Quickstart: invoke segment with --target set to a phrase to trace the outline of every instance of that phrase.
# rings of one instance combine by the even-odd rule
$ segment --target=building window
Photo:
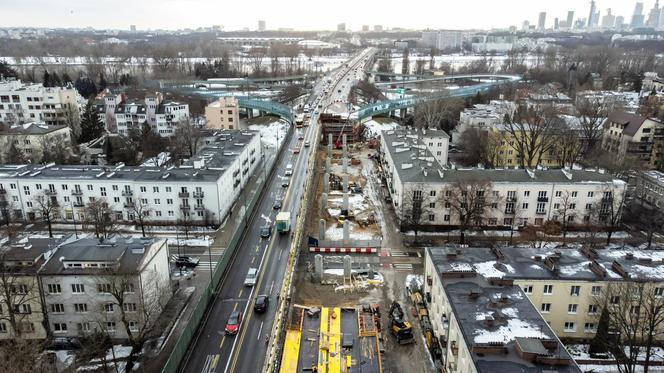
[[[610,303],[613,304],[618,304],[620,301],[620,297],[618,296],[611,296],[610,299]]]
[[[71,286],[73,294],[80,294],[85,292],[85,289],[83,284],[72,284]]]
[[[147,190],[148,189],[144,186],[140,186],[140,192],[145,193]]]
[[[98,292],[101,293],[110,293],[111,291],[111,284],[97,284]]]
[[[123,310],[126,312],[136,312],[137,308],[137,307],[136,303],[124,303],[123,306]]]
[[[444,220],[445,222],[449,222],[450,220],[450,216],[451,215],[448,214],[444,215]]]
[[[106,323],[106,331],[110,333],[115,333],[116,329],[116,324],[114,321],[110,321]]]
[[[65,323],[54,323],[53,326],[54,333],[66,333],[67,331],[67,324]]]
[[[549,295],[553,293],[553,285],[544,285],[544,289],[543,294]]]
[[[575,296],[579,296],[580,294],[580,286],[571,286],[570,291],[570,295]]]
[[[167,186],[166,188],[165,186],[165,190],[168,194],[169,193],[172,191],[172,188]]]
[[[35,330],[34,325],[32,322],[21,322],[20,327],[21,331],[25,333],[34,333]]]
[[[114,304],[112,303],[108,303],[104,304],[104,311],[108,313],[113,312],[114,308]]]
[[[530,193],[530,191],[524,191],[524,197],[529,197]]]
[[[64,313],[64,304],[51,304],[51,312],[54,313]]]
[[[567,332],[574,332],[576,331],[576,327],[574,322],[565,322],[564,325],[564,331]]]
[[[591,295],[595,296],[599,296],[601,293],[601,286],[592,286],[591,291]]]
[[[432,222],[435,220],[435,214],[429,214],[428,217],[429,221]]]
[[[561,197],[562,195],[562,191],[556,191],[555,193],[555,197]]]
[[[533,285],[525,285],[523,289],[524,293],[528,294],[532,294],[533,292]]]
[[[577,312],[578,304],[569,304],[568,307],[568,313],[572,314],[576,314]]]
[[[522,209],[528,209],[528,203],[522,203]]]
[[[590,315],[596,314],[598,313],[598,309],[597,305],[589,305],[588,308],[588,314],[592,314]]]
[[[573,191],[571,194],[572,199],[573,198],[576,198],[578,194],[578,193],[577,191]]]
[[[5,323],[4,322],[0,322],[0,333],[7,333],[7,327]]]
[[[154,199],[154,203],[155,205],[159,205],[160,203],[160,199]]]
[[[173,203],[173,199],[168,199],[166,200],[168,205],[172,205]]]
[[[130,321],[129,323],[129,327],[130,331],[134,332],[138,332],[139,328],[138,327],[138,322],[134,321]]]
[[[61,292],[61,288],[60,284],[49,284],[47,285],[48,293],[51,294],[60,294]]]
[[[587,333],[595,333],[596,331],[596,327],[594,323],[585,323],[584,327],[584,331]]]
[[[81,323],[77,323],[77,328],[79,332],[89,332],[90,330],[90,326],[89,322],[85,322]]]
[[[634,315],[638,315],[640,312],[640,306],[638,305],[632,305],[630,308],[630,314]]]
[[[135,288],[133,283],[128,283],[124,285],[124,287],[123,291],[126,293],[133,293],[135,292]]]
[[[78,304],[74,304],[74,306],[75,312],[80,313],[87,312],[88,310],[87,304],[85,303],[76,303]]]
[[[664,288],[662,287],[656,287],[654,290],[655,296],[660,297],[664,295]]]
[[[552,303],[542,303],[541,306],[541,312],[548,313],[546,312],[550,312],[551,304]]]

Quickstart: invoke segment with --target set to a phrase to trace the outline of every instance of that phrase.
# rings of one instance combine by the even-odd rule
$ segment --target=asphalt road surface
[[[267,351],[266,337],[272,333],[277,302],[276,298],[284,278],[291,238],[289,234],[279,235],[274,228],[271,238],[260,238],[260,228],[265,225],[273,226],[278,211],[273,208],[276,199],[282,200],[281,211],[293,211],[291,225],[295,224],[303,193],[303,185],[308,172],[307,163],[310,152],[314,152],[317,145],[314,140],[320,107],[325,108],[347,98],[349,89],[362,75],[361,71],[368,56],[374,53],[374,49],[368,49],[356,55],[345,65],[320,79],[316,84],[309,100],[313,113],[308,126],[296,130],[288,143],[284,145],[281,157],[275,165],[276,171],[273,178],[268,181],[265,194],[248,217],[251,221],[238,249],[237,254],[222,280],[221,286],[208,314],[191,346],[181,372],[257,372],[261,371]],[[239,333],[234,336],[227,336],[224,331],[227,320],[234,309],[243,312],[243,320]],[[268,294],[271,302],[266,313],[253,313],[253,305],[258,294]],[[249,268],[258,268],[259,276],[256,285],[252,287],[245,286],[244,281]],[[293,165],[293,175],[289,177],[284,176],[287,163]],[[300,154],[294,154],[294,149],[300,149]],[[298,140],[300,132],[305,139]],[[308,141],[312,147],[303,146]],[[282,185],[287,179],[289,186]]]

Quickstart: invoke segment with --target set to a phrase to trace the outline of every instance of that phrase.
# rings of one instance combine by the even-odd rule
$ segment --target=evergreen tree
[[[62,86],[62,81],[59,75],[54,71],[50,76],[50,82],[49,86],[52,87],[58,87]]]
[[[76,88],[80,95],[86,98],[89,98],[97,94],[97,88],[94,82],[90,79],[86,77],[79,77],[74,84],[75,89]]]
[[[21,149],[17,147],[17,146],[13,139],[10,139],[11,144],[7,153],[6,163],[15,165],[22,164],[26,163],[27,159],[25,155]]]
[[[100,137],[104,133],[105,129],[104,125],[99,119],[92,101],[88,101],[81,119],[81,134],[79,138],[79,143],[87,142]]]
[[[62,82],[65,86],[66,85],[73,82],[69,74],[65,71],[62,76]]]
[[[5,78],[14,77],[18,77],[18,72],[9,65],[6,61],[2,60],[0,60],[0,76],[2,76]]]
[[[51,78],[49,72],[46,70],[44,70],[42,81],[44,87],[50,87],[51,82]]]
[[[100,89],[96,92],[103,91],[107,86],[107,82],[105,78],[103,73],[100,73],[99,84],[98,89]]]
[[[604,307],[600,316],[596,334],[590,343],[589,348],[589,353],[591,357],[597,354],[603,354],[608,352],[608,344],[610,340],[609,331],[609,315],[607,307]]]

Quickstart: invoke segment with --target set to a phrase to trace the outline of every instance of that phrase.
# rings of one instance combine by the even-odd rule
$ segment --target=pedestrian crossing
[[[210,266],[210,261],[204,262],[201,261],[196,268],[196,271],[210,271],[210,269],[214,270],[216,268],[217,264],[217,262],[212,262],[212,266]]]
[[[392,263],[392,266],[395,271],[400,272],[412,272],[413,270],[413,264],[407,263]]]

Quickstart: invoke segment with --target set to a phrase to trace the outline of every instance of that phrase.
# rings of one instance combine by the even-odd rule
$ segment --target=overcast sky
[[[138,29],[175,29],[205,27],[222,24],[225,30],[256,29],[258,19],[266,20],[268,30],[284,27],[306,30],[336,29],[338,23],[345,22],[350,30],[360,29],[362,25],[382,25],[386,27],[463,29],[480,28],[503,28],[513,25],[520,27],[524,20],[529,20],[531,24],[536,24],[539,12],[547,11],[546,27],[552,27],[555,16],[565,20],[568,10],[575,10],[575,18],[586,18],[589,13],[589,1],[577,0],[459,0],[334,0],[328,1],[280,0],[71,0],[0,0],[0,27],[25,26],[52,27],[83,27],[128,29],[131,24],[136,24]],[[635,0],[596,0],[597,6],[603,16],[610,7],[614,15],[623,15],[628,23],[633,11]],[[643,12],[647,15],[655,0],[645,0]],[[326,8],[320,4],[330,4]]]

